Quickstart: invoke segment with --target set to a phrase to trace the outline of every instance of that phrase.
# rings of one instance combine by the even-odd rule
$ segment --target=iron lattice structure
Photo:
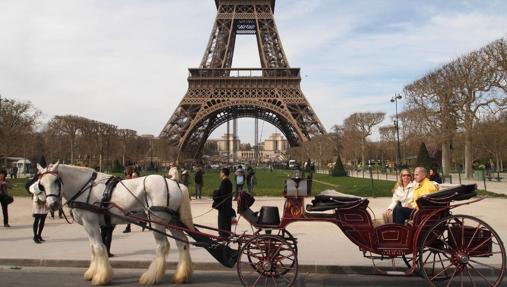
[[[159,136],[166,138],[180,150],[180,158],[196,158],[200,156],[205,142],[214,129],[226,122],[237,118],[248,117],[262,119],[277,127],[286,137],[290,146],[297,146],[314,136],[326,133],[325,129],[303,94],[300,85],[301,80],[299,68],[290,68],[275,23],[273,15],[275,0],[216,0],[217,14],[210,38],[199,68],[189,68],[188,90]],[[255,34],[262,68],[231,68],[236,36],[240,34]]]

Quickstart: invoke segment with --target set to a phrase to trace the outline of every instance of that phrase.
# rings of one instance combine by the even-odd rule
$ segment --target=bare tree
[[[502,38],[486,46],[483,50],[485,54],[488,61],[492,67],[498,74],[496,80],[493,84],[498,88],[502,89],[504,93],[507,93],[507,39]]]
[[[122,159],[122,165],[125,166],[126,164],[126,154],[127,156],[129,146],[133,140],[134,140],[137,135],[137,132],[133,130],[127,129],[119,129],[117,132],[119,138],[121,143]]]
[[[452,73],[448,73],[451,66],[447,65],[442,68],[425,76],[404,88],[404,93],[407,100],[407,106],[413,111],[418,111],[424,120],[424,124],[430,127],[428,135],[441,145],[442,155],[442,168],[444,174],[450,174],[450,148],[452,140],[456,130],[457,122],[457,114],[454,103],[456,102],[453,83]]]
[[[23,102],[12,99],[0,99],[0,155],[6,156],[23,155],[26,153],[26,141],[34,131],[39,119],[41,112],[32,105],[31,102]]]
[[[56,134],[60,134],[64,137],[68,138],[69,142],[70,150],[70,163],[74,165],[74,156],[76,141],[77,137],[82,126],[82,122],[87,120],[85,118],[73,115],[65,115],[63,116],[55,116],[48,124],[48,128],[56,131]]]
[[[379,124],[384,120],[385,113],[381,112],[367,112],[363,113],[355,113],[350,116],[344,120],[344,124],[345,130],[356,131],[360,137],[361,155],[362,165],[363,171],[366,163],[365,161],[367,141],[368,136],[372,135],[373,127]]]
[[[507,114],[505,113],[498,117],[491,116],[484,120],[477,123],[475,127],[476,142],[481,149],[486,152],[488,157],[495,159],[496,168],[502,170],[503,166],[503,162],[502,160],[507,154]]]
[[[455,89],[455,105],[458,111],[458,115],[461,115],[465,149],[464,153],[465,161],[465,176],[471,179],[473,169],[472,165],[473,161],[472,143],[473,129],[477,119],[481,112],[494,113],[503,108],[507,105],[507,98],[503,95],[492,91],[494,86],[498,81],[498,74],[485,59],[485,53],[473,52],[463,57],[462,57],[450,64],[449,72],[452,74],[453,82]]]

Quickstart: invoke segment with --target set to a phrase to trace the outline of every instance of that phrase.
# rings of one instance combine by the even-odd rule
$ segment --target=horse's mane
[[[60,166],[62,166],[78,169],[81,171],[86,171],[92,172],[96,171],[92,168],[81,166],[65,164],[60,164]],[[51,169],[52,168],[52,164],[49,168]]]

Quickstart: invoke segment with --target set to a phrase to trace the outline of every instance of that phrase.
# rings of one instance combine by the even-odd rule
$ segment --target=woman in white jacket
[[[48,211],[46,207],[46,198],[45,193],[40,190],[38,182],[36,182],[30,186],[29,190],[33,195],[33,200],[32,211],[34,219],[33,228],[33,232],[34,236],[33,239],[35,243],[39,244],[45,241],[41,236],[44,227],[45,221]]]
[[[392,213],[394,208],[399,204],[404,207],[407,207],[410,202],[411,202],[412,198],[413,189],[414,189],[413,177],[411,173],[408,169],[402,169],[400,173],[399,177],[392,191],[393,193],[392,200],[387,210],[384,214],[384,220],[388,223],[392,223]]]

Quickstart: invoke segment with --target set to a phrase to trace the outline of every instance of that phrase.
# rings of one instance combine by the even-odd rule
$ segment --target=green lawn
[[[392,195],[391,190],[395,183],[391,181],[373,179],[373,191],[370,179],[366,178],[344,177],[334,177],[327,175],[319,174],[315,174],[312,186],[312,195],[315,195],[324,190],[329,189],[333,189],[340,192],[365,197],[389,197]],[[265,170],[256,170],[257,184],[254,190],[256,196],[282,196],[284,180],[289,177],[290,171],[286,170],[276,170],[272,172]],[[212,192],[219,186],[218,170],[206,170],[204,176],[204,181],[203,196],[211,196]],[[12,187],[11,191],[14,196],[28,196],[29,194],[25,191],[24,186],[27,179],[18,179],[10,180]],[[497,197],[507,198],[506,196],[481,190],[477,190],[480,196]],[[192,196],[195,192],[195,185],[193,181],[194,176],[192,172],[190,175],[191,183],[189,188]],[[114,174],[120,176],[122,174]]]
[[[315,195],[324,190],[329,189],[334,189],[340,192],[362,196],[372,196],[370,180],[361,178],[341,177],[333,177],[326,175],[316,174],[312,186],[312,194]],[[283,191],[284,180],[288,178],[290,171],[286,170],[276,170],[272,172],[265,170],[256,170],[257,184],[253,190],[257,196],[281,196]],[[205,195],[210,196],[213,190],[217,188],[219,184],[218,170],[207,170],[204,177],[204,187],[203,191]],[[391,190],[393,182],[381,180],[374,180],[374,196],[391,196]],[[190,189],[192,194],[195,191],[192,183]]]

